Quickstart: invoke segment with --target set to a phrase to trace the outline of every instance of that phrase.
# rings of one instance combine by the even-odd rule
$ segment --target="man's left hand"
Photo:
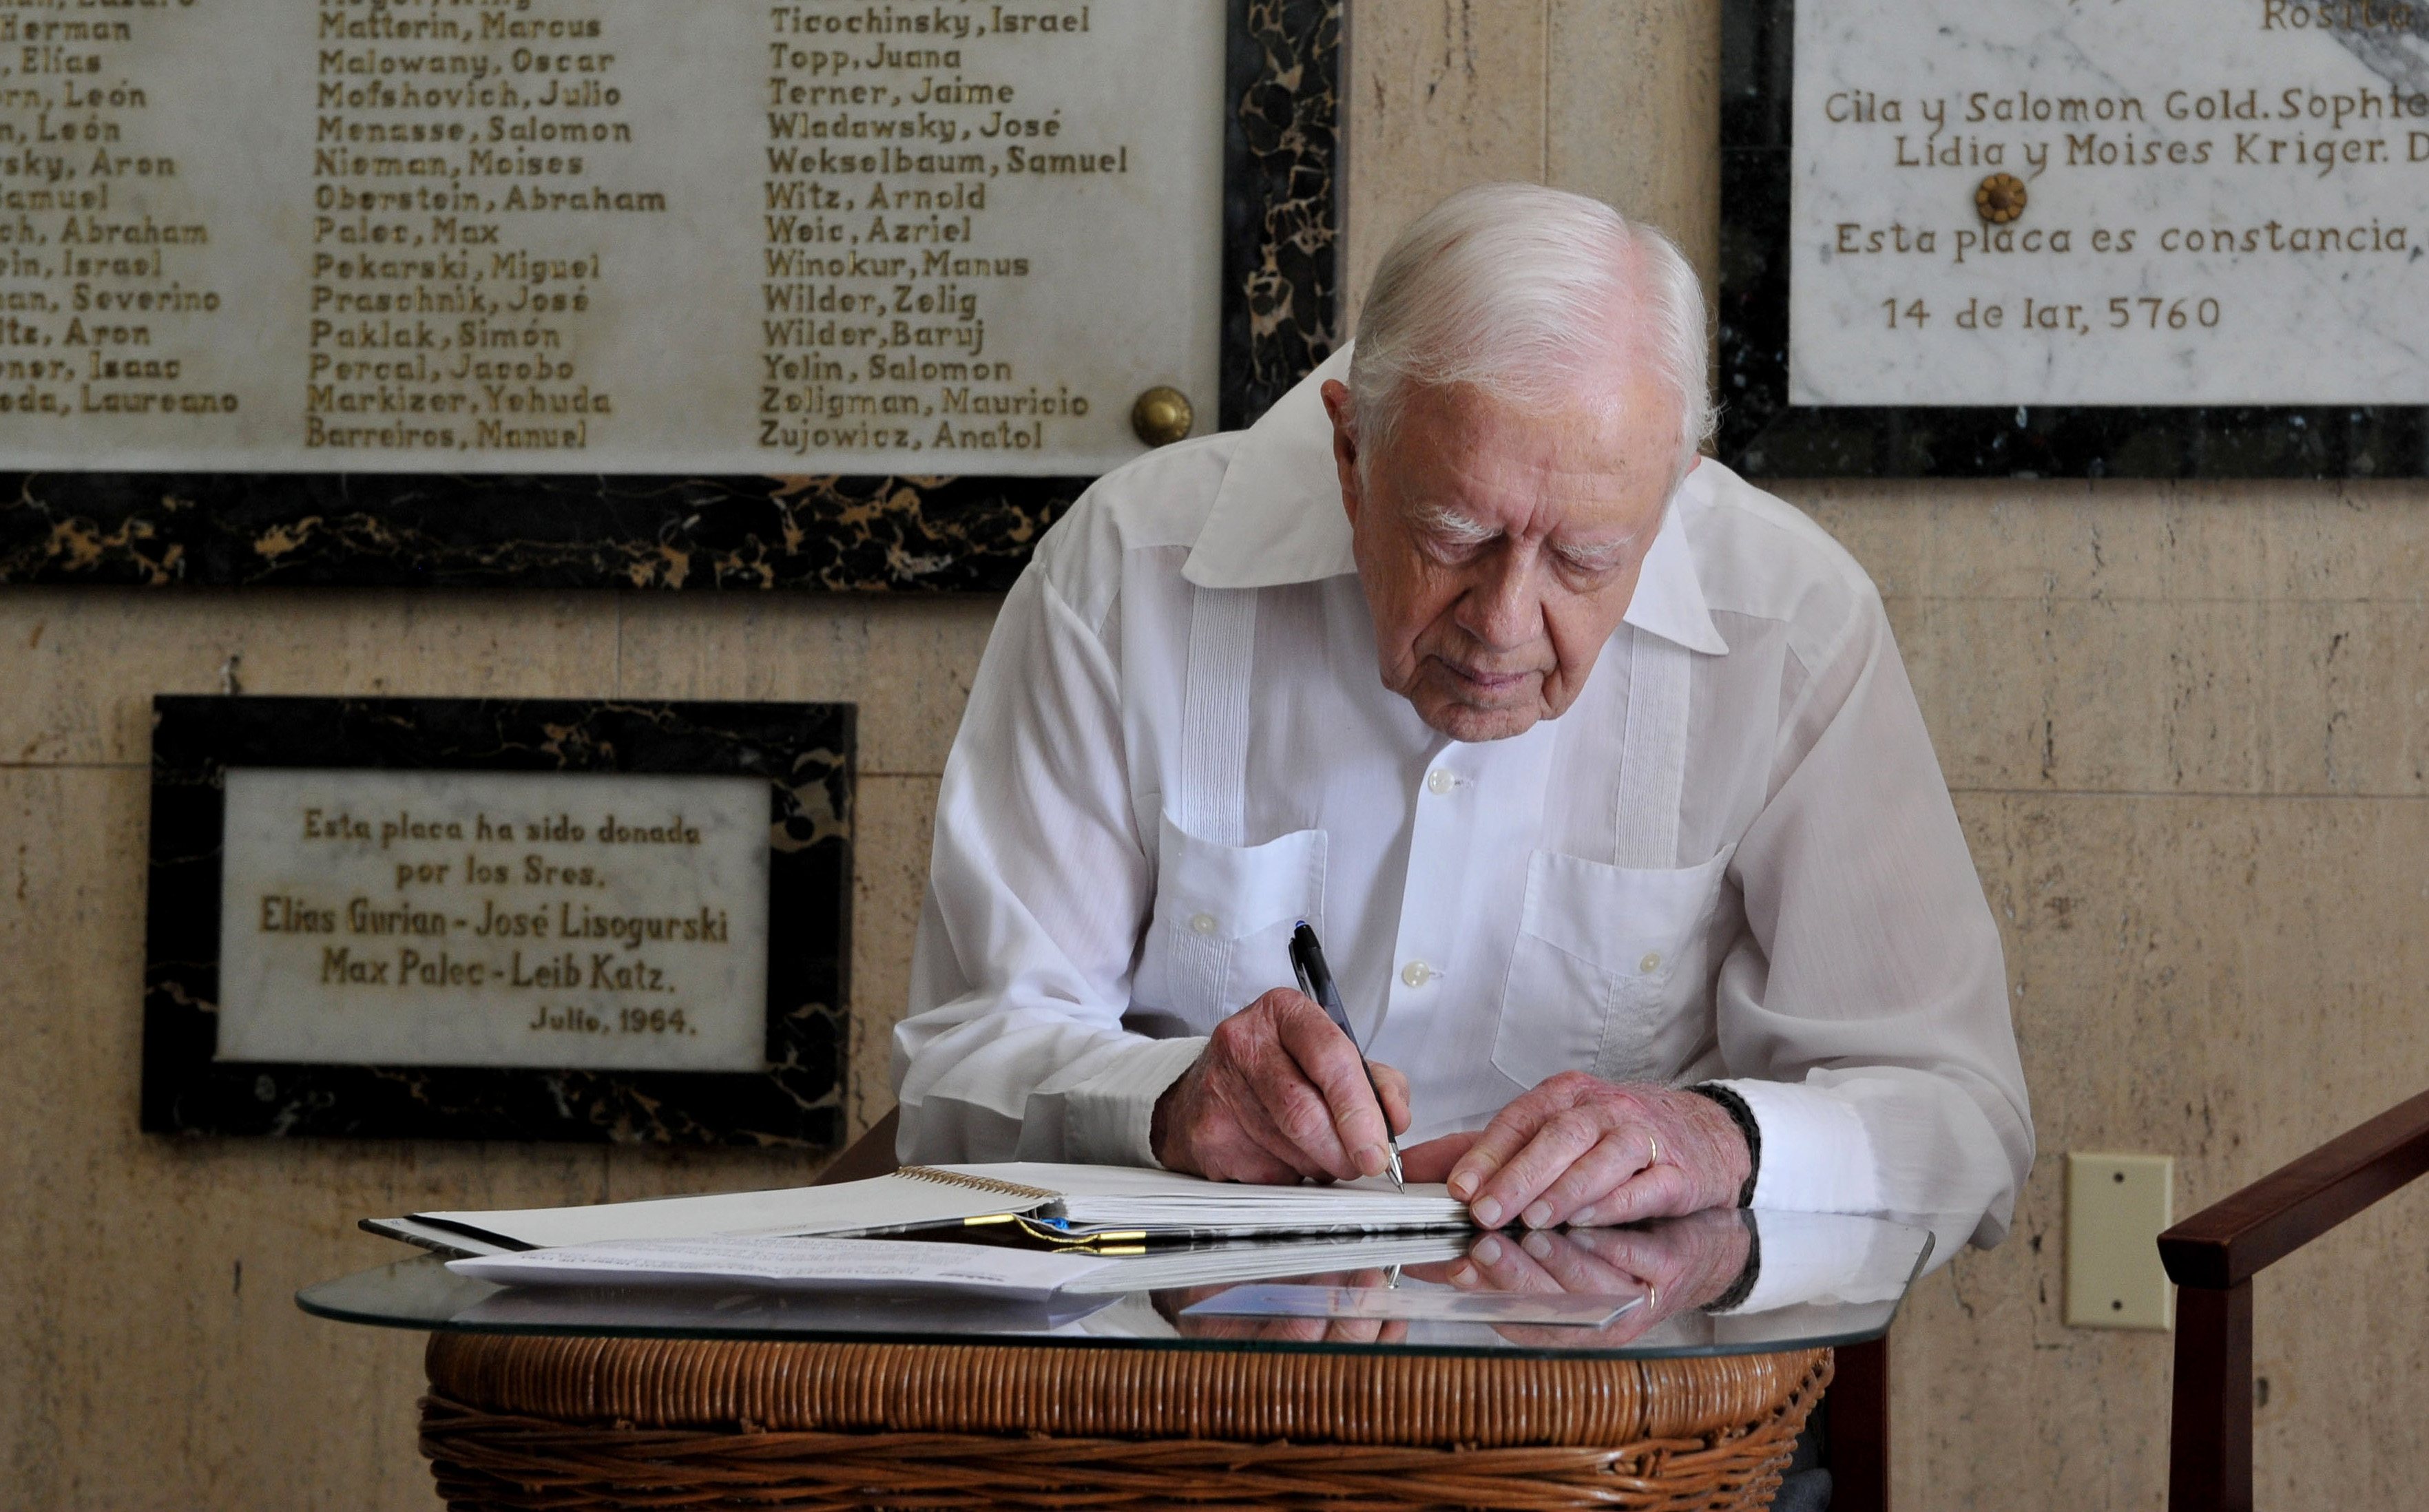
[[[1727,1111],[1702,1095],[1652,1085],[1613,1085],[1580,1072],[1562,1072],[1510,1103],[1482,1132],[1436,1139],[1404,1152],[1405,1174],[1413,1180],[1443,1179],[1486,1229],[1522,1221],[1528,1228],[1617,1224],[1734,1205],[1752,1166],[1744,1138]]]

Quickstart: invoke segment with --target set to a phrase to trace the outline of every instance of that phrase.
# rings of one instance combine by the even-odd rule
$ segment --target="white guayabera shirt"
[[[1854,560],[1803,516],[1708,459],[1689,475],[1650,548],[1628,613],[1573,708],[1512,739],[1468,745],[1439,735],[1381,682],[1316,386],[1347,372],[1339,354],[1251,429],[1165,448],[1105,478],[1048,534],[1002,608],[944,776],[907,1018],[894,1037],[903,1159],[1060,1159],[1150,1165],[1150,1110],[1222,1017],[1293,978],[1285,941],[1300,918],[1316,928],[1367,1054],[1409,1076],[1416,1140],[1481,1126],[1518,1093],[1566,1069],[1621,1081],[1724,1081],[1748,1101],[1763,1135],[1757,1207],[1953,1215],[1983,1243],[2003,1235],[2034,1147],[1996,933],[1876,593]]]

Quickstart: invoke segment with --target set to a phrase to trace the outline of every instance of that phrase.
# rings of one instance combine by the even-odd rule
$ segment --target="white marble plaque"
[[[2429,404],[2429,4],[2409,0],[1868,0],[1840,5],[1796,6],[1791,284],[1791,400],[1809,405]],[[1977,189],[2000,173],[2023,185],[2026,203],[2014,220],[1993,224],[1977,212]]]
[[[1142,389],[1177,386],[1210,422],[1217,403],[1225,14],[1224,0],[190,0],[139,4],[13,0],[0,7],[0,456],[9,468],[349,471],[1096,474],[1140,453],[1127,417]]]
[[[240,768],[226,773],[218,1059],[225,1061],[722,1071],[764,1069],[770,789],[763,779],[713,777]]]

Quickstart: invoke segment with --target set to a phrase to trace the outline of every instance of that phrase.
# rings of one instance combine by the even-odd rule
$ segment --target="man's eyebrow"
[[[1419,504],[1412,512],[1421,527],[1462,546],[1482,545],[1499,537],[1503,532],[1479,522],[1457,510],[1438,504]]]
[[[1419,504],[1411,511],[1420,527],[1460,547],[1481,546],[1502,537],[1504,531],[1478,521],[1455,508],[1438,504]],[[1603,569],[1621,557],[1641,533],[1614,538],[1583,543],[1554,540],[1547,543],[1551,551],[1573,565],[1589,570]]]
[[[1637,538],[1636,534],[1611,539],[1584,543],[1554,540],[1551,544],[1553,551],[1574,565],[1594,568],[1605,567],[1617,560]]]

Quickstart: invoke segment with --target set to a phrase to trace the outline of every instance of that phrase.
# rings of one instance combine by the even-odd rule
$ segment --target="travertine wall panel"
[[[1785,488],[1863,560],[1884,593],[1914,678],[1942,689],[1928,712],[1945,772],[1958,785],[2139,791],[2410,796],[2429,789],[2429,576],[2405,577],[2404,563],[2429,573],[2419,489],[2408,506],[2399,486],[2103,485],[2093,504],[2076,485],[1877,485],[1881,498],[1868,509],[1858,487],[1835,483]]]
[[[2414,482],[2364,482],[2272,491],[2263,516],[2270,522],[2269,592],[2292,599],[2324,594],[2363,600],[2420,602],[2429,600],[2429,515],[2421,511],[2422,489]]]
[[[854,1005],[850,1091],[853,1128],[868,1127],[894,1107],[889,1072],[890,1030],[908,999],[910,961],[928,873],[939,776],[923,775],[862,779],[857,833],[851,994]]]
[[[1703,0],[1550,0],[1546,31],[1545,181],[1603,199],[1628,215],[1650,220],[1668,230],[1711,288],[1718,257],[1718,8]]]
[[[258,694],[333,694],[584,698],[612,691],[616,673],[618,602],[611,595],[451,597],[324,592],[187,593],[143,598],[73,588],[11,588],[0,594],[0,764],[149,764],[151,695],[220,693],[227,671],[243,691]]]
[[[2375,796],[2429,796],[2429,605],[2420,601],[2348,600],[2299,602],[2279,606],[2266,651],[2273,791]]]
[[[892,600],[877,598],[819,605],[787,598],[737,594],[702,599],[655,598],[625,600],[620,641],[620,692],[633,697],[857,702],[859,769],[865,774],[940,774],[994,616],[993,598]]]
[[[1875,482],[1834,480],[1796,485],[1793,496],[1866,564],[1884,595],[1952,598],[2249,598],[2261,594],[2268,578],[2273,487],[2247,483],[2165,484],[2138,482],[1979,482],[1956,485],[1901,480]]]
[[[2419,939],[2422,901],[2413,876],[2429,839],[2429,804],[2320,797],[1972,793],[1958,801],[2002,929],[2043,1153],[2007,1245],[1963,1257],[1923,1288],[1896,1335],[1901,1490],[1925,1505],[2156,1507],[2164,1482],[2170,1339],[2063,1326],[2063,1152],[2067,1149],[2157,1150],[2179,1158],[2178,1211],[2210,1201],[2429,1083],[2429,1033],[2413,1003],[2429,951]],[[2429,1193],[2409,1193],[2260,1283],[2260,1351],[2273,1405],[2261,1421],[2259,1466],[2279,1507],[2320,1504],[2394,1505],[2429,1450],[2418,1415],[2429,1331],[2417,1310],[2384,1305],[2413,1283]]]
[[[146,779],[140,768],[17,768],[0,771],[0,831],[10,843],[15,907],[0,912],[0,1021],[22,1030],[0,1060],[0,1106],[8,1109],[0,1177],[8,1201],[0,1226],[0,1309],[12,1348],[0,1375],[0,1433],[7,1434],[9,1506],[83,1508],[425,1505],[428,1489],[413,1455],[411,1386],[419,1367],[417,1339],[339,1328],[304,1317],[290,1302],[297,1285],[383,1258],[391,1247],[352,1230],[368,1208],[460,1195],[509,1202],[599,1188],[600,1151],[519,1150],[503,1159],[473,1145],[295,1146],[152,1141],[135,1133]]]
[[[1347,265],[1351,314],[1392,235],[1447,193],[1470,183],[1503,180],[1543,180],[1546,168],[1548,4],[1546,0],[1371,0],[1351,5],[1346,104],[1354,120],[1347,145]]]
[[[2232,602],[2168,603],[2107,600],[1891,600],[1892,621],[1915,682],[1947,691],[1927,711],[1943,772],[1961,786],[2091,788],[2111,791],[2248,791],[2258,774],[2266,616],[2257,605]],[[1985,682],[1970,676],[1995,658],[2003,674]],[[2148,654],[2166,636],[2167,655]]]

